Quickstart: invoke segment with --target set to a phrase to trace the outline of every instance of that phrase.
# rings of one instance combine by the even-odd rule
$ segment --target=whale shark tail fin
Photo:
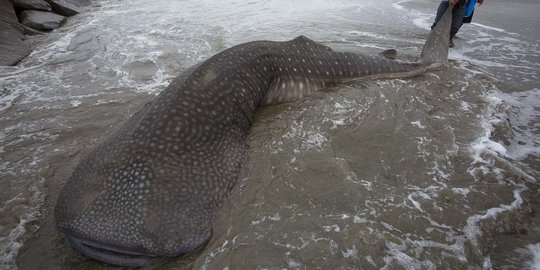
[[[420,59],[423,62],[438,66],[447,63],[449,44],[451,24],[452,24],[452,11],[453,7],[451,4],[437,24],[431,31],[423,47]]]

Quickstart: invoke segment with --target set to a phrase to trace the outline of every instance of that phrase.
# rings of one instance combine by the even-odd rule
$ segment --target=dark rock
[[[31,36],[38,35],[42,35],[48,33],[45,31],[39,30],[23,25],[23,27],[25,30],[25,35]]]
[[[14,65],[29,54],[31,51],[30,46],[23,41],[24,37],[24,31],[23,26],[19,24],[12,4],[7,0],[0,0],[0,65]]]
[[[69,0],[46,0],[52,7],[53,11],[56,13],[66,16],[72,16],[77,14],[81,12],[81,8],[77,2]]]
[[[0,66],[15,65],[22,59],[29,55],[31,51],[29,45],[19,38],[20,33],[12,28],[8,25],[0,21]]]
[[[24,34],[24,30],[22,26],[20,25],[14,9],[12,3],[7,0],[0,0],[0,24],[4,23],[14,29],[18,31],[19,33]]]
[[[43,0],[10,0],[12,3],[14,7],[22,9],[33,10],[51,11],[52,9],[50,5],[50,4]]]
[[[20,15],[22,24],[29,27],[40,30],[50,30],[58,28],[64,21],[65,17],[60,15],[49,12],[29,10],[24,10]]]

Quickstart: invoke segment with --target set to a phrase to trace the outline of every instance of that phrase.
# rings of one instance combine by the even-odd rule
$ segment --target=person
[[[453,39],[456,34],[462,26],[464,22],[470,23],[472,15],[472,13],[469,17],[465,18],[465,14],[467,1],[475,1],[473,0],[443,0],[440,4],[438,8],[436,18],[431,28],[432,30],[439,21],[447,9],[451,5],[453,6],[452,15],[452,23],[450,35],[449,47],[454,47]],[[475,0],[480,5],[485,1],[483,0]]]

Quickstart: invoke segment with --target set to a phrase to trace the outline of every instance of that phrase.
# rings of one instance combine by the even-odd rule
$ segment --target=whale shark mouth
[[[106,263],[126,267],[141,267],[147,265],[151,260],[155,260],[159,258],[151,255],[135,252],[122,250],[119,248],[106,246],[101,244],[86,240],[76,238],[75,236],[65,235],[71,247],[89,257],[96,260]]]

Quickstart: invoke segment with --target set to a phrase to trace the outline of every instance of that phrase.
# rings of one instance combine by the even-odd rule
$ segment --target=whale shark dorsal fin
[[[389,49],[382,52],[378,54],[387,59],[392,59],[392,60],[396,59],[397,55],[397,51],[394,49]]]
[[[318,43],[309,38],[302,35],[298,36],[289,42],[300,44],[307,46],[314,46],[318,45]]]
[[[316,43],[316,42],[309,38],[302,35],[301,35],[299,36],[298,36],[292,40],[293,42],[310,43]]]
[[[311,39],[302,35],[301,35],[290,41],[291,43],[299,45],[305,48],[308,48],[312,50],[328,51],[332,51],[334,50],[329,47],[314,41]]]

